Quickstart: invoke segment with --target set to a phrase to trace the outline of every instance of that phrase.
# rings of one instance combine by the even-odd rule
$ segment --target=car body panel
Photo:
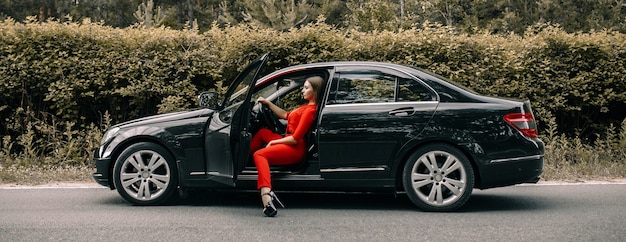
[[[388,170],[397,152],[406,142],[419,136],[420,132],[426,127],[433,115],[437,106],[436,102],[420,103],[366,104],[329,105],[322,111],[319,132],[320,159],[324,161],[320,168],[325,169],[332,169],[348,167],[381,168]],[[393,112],[401,109],[408,110],[410,114],[395,116]]]

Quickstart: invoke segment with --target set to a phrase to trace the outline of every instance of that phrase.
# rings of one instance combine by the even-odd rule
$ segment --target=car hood
[[[132,120],[115,125],[112,127],[126,128],[143,125],[147,125],[166,122],[174,121],[200,117],[204,116],[208,117],[215,111],[211,109],[198,109],[196,110],[191,110],[176,112],[162,114],[150,116]]]

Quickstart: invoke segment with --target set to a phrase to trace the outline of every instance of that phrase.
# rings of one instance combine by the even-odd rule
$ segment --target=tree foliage
[[[539,24],[547,24],[558,25],[567,32],[586,32],[605,29],[626,33],[626,0],[456,0],[254,0],[239,1],[235,0],[38,0],[0,0],[0,18],[10,17],[22,22],[29,16],[37,16],[39,21],[45,21],[50,18],[66,21],[81,21],[86,18],[90,18],[92,22],[101,22],[105,25],[116,27],[128,27],[140,22],[134,15],[138,7],[153,2],[155,9],[161,9],[163,26],[175,29],[197,29],[202,32],[209,30],[215,22],[225,25],[232,25],[243,23],[284,30],[302,24],[314,22],[321,14],[327,23],[333,26],[364,30],[393,30],[421,27],[425,23],[436,23],[469,33],[484,32],[506,34],[510,33],[523,34],[527,28]]]

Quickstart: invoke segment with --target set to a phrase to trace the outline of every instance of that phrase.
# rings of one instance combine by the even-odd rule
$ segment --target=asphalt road
[[[195,192],[188,199],[169,206],[138,207],[130,205],[120,198],[117,192],[95,186],[79,187],[0,187],[0,241],[116,241],[121,240],[144,241],[626,241],[626,183],[619,184],[529,185],[483,190],[476,190],[466,205],[460,211],[449,213],[432,213],[422,212],[412,205],[406,196],[355,194],[306,194],[280,193],[280,198],[286,205],[275,218],[262,217],[260,203],[256,193],[221,193]]]

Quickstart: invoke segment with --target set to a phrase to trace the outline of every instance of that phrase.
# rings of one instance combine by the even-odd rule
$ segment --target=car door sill
[[[386,167],[382,166],[380,167],[361,167],[363,168],[355,167],[347,167],[339,168],[325,169],[321,169],[320,172],[323,173],[342,172],[364,172],[381,171],[385,171],[386,169]]]
[[[290,174],[275,174],[277,175],[272,177],[273,180],[308,180],[312,181],[323,180],[320,175],[310,175]],[[242,174],[237,177],[238,180],[247,181],[253,180],[255,181],[257,180],[257,176],[255,173],[254,175]]]

